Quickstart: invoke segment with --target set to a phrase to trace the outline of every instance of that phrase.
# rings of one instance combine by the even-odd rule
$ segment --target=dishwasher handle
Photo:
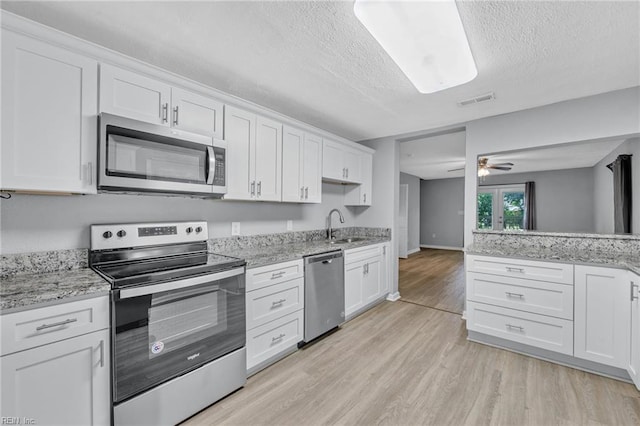
[[[342,250],[338,251],[305,257],[305,264],[321,263],[326,264],[332,263],[333,259],[342,258],[343,254]]]

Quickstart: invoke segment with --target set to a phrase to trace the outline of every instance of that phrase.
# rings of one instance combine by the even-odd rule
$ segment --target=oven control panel
[[[91,225],[91,250],[101,250],[125,248],[204,241],[208,239],[207,223],[199,221],[192,222],[158,223]]]

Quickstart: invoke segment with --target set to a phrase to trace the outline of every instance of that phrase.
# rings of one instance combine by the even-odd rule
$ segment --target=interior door
[[[251,200],[255,193],[255,156],[252,155],[255,148],[256,126],[256,115],[233,107],[225,106],[225,115],[224,119],[225,127],[224,134],[227,145],[227,193],[223,198],[235,200]]]
[[[408,184],[400,184],[399,199],[398,244],[398,256],[401,258],[408,258]]]
[[[283,126],[282,157],[282,201],[287,202],[301,202],[304,198],[303,167],[303,155],[304,133],[297,129],[287,126]]]

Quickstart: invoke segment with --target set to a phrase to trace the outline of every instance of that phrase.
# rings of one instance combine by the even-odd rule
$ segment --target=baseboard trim
[[[420,252],[421,248],[419,247],[414,249],[409,250],[407,254],[410,255],[415,253]]]
[[[435,245],[420,245],[420,248],[435,249],[447,250],[460,251],[464,251],[464,247],[441,246]]]
[[[393,302],[394,302],[400,299],[401,297],[399,292],[395,292],[393,293],[389,293],[386,298],[386,300]]]

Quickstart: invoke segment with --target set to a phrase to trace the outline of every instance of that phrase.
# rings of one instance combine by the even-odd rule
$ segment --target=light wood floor
[[[402,300],[455,313],[462,314],[464,308],[465,288],[463,251],[423,249],[419,253],[412,254],[408,259],[399,259],[399,290]]]
[[[371,425],[378,424],[401,425],[594,425],[601,424],[640,425],[640,393],[631,385],[502,350],[466,341],[465,323],[458,315],[399,301],[385,302],[344,325],[342,329],[311,346],[295,353],[249,379],[245,387],[188,420],[185,425]]]

